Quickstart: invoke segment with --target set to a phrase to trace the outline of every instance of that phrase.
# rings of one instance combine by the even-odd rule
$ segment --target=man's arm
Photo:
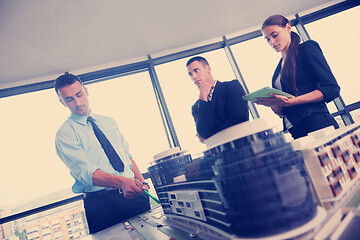
[[[131,156],[130,159],[132,163],[132,170],[134,173],[135,179],[139,180],[142,184],[144,181],[144,179],[136,163]],[[148,185],[143,185],[143,188],[144,186],[146,190],[150,190],[149,189]]]
[[[144,190],[140,181],[136,179],[110,174],[102,170],[97,166],[93,164],[89,161],[88,157],[80,143],[76,139],[78,138],[74,134],[74,130],[69,126],[66,125],[62,130],[57,132],[55,144],[57,153],[62,161],[63,161],[70,170],[72,175],[87,188],[92,186],[107,187],[121,188],[127,198],[134,197]],[[127,148],[127,144],[124,140],[123,142]],[[137,172],[139,171],[136,165]],[[141,177],[140,180],[144,180]],[[126,151],[127,155],[128,151]]]
[[[130,159],[132,163],[132,170],[134,173],[135,179],[138,179],[141,183],[144,182],[144,179],[136,163],[131,156]]]
[[[58,131],[56,135],[55,142],[56,151],[59,157],[64,163],[70,171],[72,176],[75,178],[85,186],[87,186],[83,188],[88,188],[93,185],[92,178],[93,174],[99,167],[93,164],[89,161],[88,157],[80,143],[77,139],[77,137],[73,129],[70,125],[64,125],[62,129]],[[82,189],[78,191],[84,191]]]
[[[206,82],[202,82],[198,85],[199,91],[199,100],[193,105],[192,110],[192,114],[196,125],[197,135],[198,139],[199,137],[200,142],[202,142],[207,138],[213,134],[213,117],[211,111],[211,105],[209,101],[208,103],[208,97],[211,91],[213,91],[215,86],[216,81],[212,81],[210,82],[204,81]]]
[[[125,197],[130,198],[136,197],[140,193],[142,193],[143,189],[142,183],[137,179],[127,178],[127,177],[110,174],[105,172],[100,169],[97,169],[93,174],[93,184],[97,186],[105,187],[112,188],[110,187],[117,188],[121,188],[123,192]]]
[[[202,100],[199,99],[192,107],[192,115],[194,119],[196,127],[196,130],[198,134],[201,138],[205,139],[212,135],[213,127],[213,118],[211,112],[211,107],[210,102],[206,102]]]

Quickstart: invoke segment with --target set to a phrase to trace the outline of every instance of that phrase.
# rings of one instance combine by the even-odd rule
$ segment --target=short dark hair
[[[71,85],[77,81],[84,85],[83,83],[78,76],[71,74],[67,72],[66,73],[60,76],[55,80],[55,84],[54,85],[56,93],[59,94],[58,91],[61,88],[65,86]]]
[[[199,61],[203,66],[209,65],[208,61],[203,57],[199,56],[195,56],[197,57],[194,57],[189,60],[188,61],[186,65],[187,68],[191,63],[195,61]]]

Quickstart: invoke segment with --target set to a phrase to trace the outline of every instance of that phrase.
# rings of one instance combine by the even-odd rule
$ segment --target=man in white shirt
[[[143,189],[149,189],[129,151],[128,145],[124,137],[119,130],[115,121],[111,118],[92,113],[88,98],[88,91],[78,76],[67,73],[56,78],[55,89],[59,97],[60,102],[71,111],[71,115],[64,123],[57,132],[55,141],[57,154],[69,169],[72,176],[75,180],[72,189],[74,193],[84,193],[84,205],[89,227],[90,233],[95,233],[140,213],[150,209],[149,198],[143,195]],[[115,170],[111,161],[108,157],[106,152],[99,141],[93,128],[93,123],[97,126],[105,136],[115,150],[123,169],[119,170]],[[90,122],[90,117],[93,122]]]

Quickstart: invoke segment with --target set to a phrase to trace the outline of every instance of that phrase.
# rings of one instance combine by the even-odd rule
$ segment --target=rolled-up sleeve
[[[317,89],[321,91],[324,97],[324,102],[329,102],[333,100],[339,96],[340,92],[340,88],[327,62],[319,45],[314,41],[307,41],[301,45],[301,49],[305,56],[308,66],[314,77],[314,79],[317,83]]]
[[[72,176],[80,182],[77,184],[82,184],[81,188],[85,189],[83,190],[89,189],[94,186],[92,179],[93,174],[99,167],[91,163],[88,159],[88,157],[81,144],[77,139],[75,132],[70,129],[66,129],[59,130],[56,135],[55,142],[56,152],[60,158],[70,170]]]

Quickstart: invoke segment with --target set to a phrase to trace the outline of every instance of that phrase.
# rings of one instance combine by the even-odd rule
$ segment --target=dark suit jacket
[[[304,118],[316,112],[322,112],[329,113],[329,112],[325,103],[332,101],[339,96],[340,88],[326,60],[318,43],[314,41],[310,40],[299,45],[299,49],[298,56],[296,60],[296,86],[299,91],[299,96],[315,90],[320,90],[324,96],[324,101],[298,105],[291,107],[283,107],[283,114],[287,117],[294,127]],[[272,79],[272,86],[275,87],[274,83],[280,72],[282,59],[281,59],[276,69]],[[295,95],[288,87],[282,84],[282,91]]]
[[[192,107],[192,114],[195,121],[197,133],[203,138],[207,138],[224,129],[239,123],[249,120],[248,103],[241,97],[245,95],[245,92],[238,80],[233,80],[229,82],[223,82],[217,81],[213,94],[211,102],[208,102],[198,99]]]

